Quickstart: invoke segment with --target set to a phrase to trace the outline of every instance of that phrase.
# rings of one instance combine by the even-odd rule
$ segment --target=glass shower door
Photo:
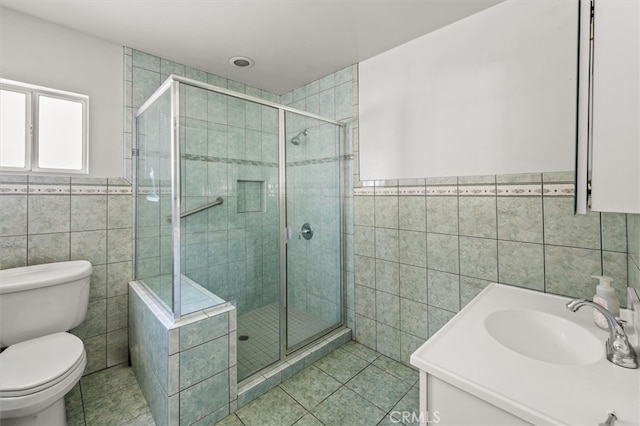
[[[172,226],[164,219],[171,216],[171,90],[166,90],[137,117],[137,143],[139,154],[136,158],[137,183],[135,187],[136,195],[136,247],[135,256],[136,278],[147,285],[171,311],[174,305],[172,266],[174,262],[173,253]]]
[[[294,349],[342,323],[341,253],[340,152],[340,126],[289,112],[285,115],[286,141],[285,151],[286,167],[286,222],[290,233],[286,251],[287,261],[287,305],[286,313],[287,329],[286,344],[287,350]]]
[[[237,345],[238,379],[242,380],[280,359],[280,322],[279,295],[280,273],[279,267],[280,215],[278,175],[278,110],[274,107],[184,84],[180,99],[181,185],[181,206],[183,217],[180,231],[182,278],[182,314],[200,310],[213,303],[212,299],[216,298],[233,303],[237,311]]]

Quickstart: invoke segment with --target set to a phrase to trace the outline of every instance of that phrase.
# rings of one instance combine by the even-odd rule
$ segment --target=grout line
[[[459,179],[460,178],[456,177],[456,194],[455,194],[457,214],[456,213],[457,221],[457,242],[458,240],[457,249],[458,265],[457,269],[458,281],[458,312],[461,308],[462,304],[462,297],[461,278],[461,245],[460,220],[460,188]],[[428,337],[427,340],[432,336],[428,328],[427,333]],[[427,301],[427,306],[432,306],[429,299]]]
[[[545,197],[541,197],[541,210],[542,232],[543,259],[543,292],[547,294],[547,252],[546,248],[547,244],[546,242],[545,221]],[[544,192],[544,182],[543,175],[541,175],[543,192]]]
[[[605,255],[604,250],[604,246],[603,242],[604,238],[603,225],[602,214],[600,211],[598,214],[599,231],[600,241],[600,248],[599,246],[600,254],[600,263],[601,271],[600,275],[605,275],[605,270],[604,265],[605,261],[604,256]]]

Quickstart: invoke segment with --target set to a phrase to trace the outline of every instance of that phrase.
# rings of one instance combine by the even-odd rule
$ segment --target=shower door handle
[[[305,239],[305,240],[309,240],[313,237],[314,233],[313,229],[309,223],[304,223],[306,224],[303,224],[299,235]]]

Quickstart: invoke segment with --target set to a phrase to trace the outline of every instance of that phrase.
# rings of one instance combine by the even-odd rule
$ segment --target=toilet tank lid
[[[0,294],[22,291],[69,282],[88,277],[92,272],[92,267],[91,263],[85,260],[60,262],[36,265],[0,270]]]

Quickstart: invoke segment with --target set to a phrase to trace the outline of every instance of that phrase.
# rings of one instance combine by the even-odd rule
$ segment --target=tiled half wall
[[[145,287],[136,281],[129,284],[131,325],[130,341],[132,366],[156,424],[163,425],[213,424],[237,409],[236,360],[237,323],[235,307],[229,303],[185,316],[175,323]]]

